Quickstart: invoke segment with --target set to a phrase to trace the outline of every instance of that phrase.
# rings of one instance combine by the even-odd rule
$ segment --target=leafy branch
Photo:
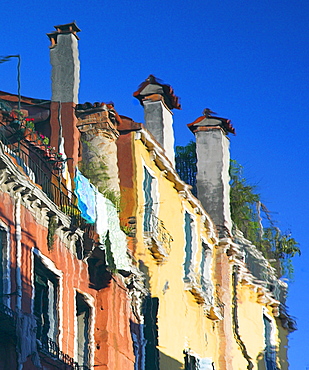
[[[234,223],[243,233],[245,237],[255,245],[271,263],[276,269],[279,277],[285,274],[292,278],[293,273],[293,266],[291,262],[291,258],[301,253],[299,245],[295,239],[291,235],[291,231],[283,232],[276,226],[277,222],[271,218],[271,214],[266,207],[261,201],[260,195],[256,191],[256,186],[248,184],[246,179],[243,176],[243,167],[234,160],[230,161],[230,185],[231,187],[230,194],[231,216]],[[263,226],[261,214],[263,214],[267,223],[267,227]]]
[[[255,185],[250,185],[243,176],[243,167],[234,160],[230,160],[230,202],[231,216],[234,226],[241,230],[245,237],[249,240],[257,247],[276,269],[279,277],[285,274],[292,278],[293,273],[293,267],[291,259],[296,255],[301,253],[299,245],[289,231],[283,232],[277,227],[277,223],[272,217],[266,206],[261,201],[261,196],[257,193]],[[196,153],[196,144],[192,141],[185,146],[176,146],[176,168],[182,180],[191,185],[193,194],[196,195],[196,164],[197,160]],[[262,214],[264,218],[264,222],[267,226],[263,225]]]

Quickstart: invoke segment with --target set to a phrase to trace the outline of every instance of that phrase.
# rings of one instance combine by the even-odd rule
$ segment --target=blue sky
[[[81,66],[80,102],[113,101],[119,114],[127,115],[138,121],[143,121],[143,109],[132,96],[137,87],[149,74],[153,74],[173,86],[176,94],[181,98],[182,110],[174,112],[174,126],[177,145],[184,145],[194,137],[185,125],[200,116],[204,108],[209,107],[221,116],[231,119],[238,135],[231,137],[231,156],[245,167],[245,176],[253,183],[257,185],[263,201],[273,213],[281,230],[290,230],[302,248],[302,257],[295,257],[295,282],[291,283],[288,303],[290,314],[298,319],[298,330],[290,336],[290,370],[309,369],[309,361],[305,355],[309,341],[309,299],[308,292],[309,274],[308,270],[309,254],[307,249],[308,199],[309,162],[308,155],[309,138],[306,130],[309,113],[309,28],[309,3],[303,0],[271,0],[247,1],[243,0],[199,1],[175,0],[165,1],[78,1],[13,1],[3,0],[1,4],[1,40],[0,55],[20,54],[22,59],[21,74],[21,93],[26,96],[47,99],[51,97],[50,84],[49,41],[45,33],[53,31],[53,26],[75,20],[81,29],[79,46]],[[0,65],[0,90],[17,93],[15,60]]]

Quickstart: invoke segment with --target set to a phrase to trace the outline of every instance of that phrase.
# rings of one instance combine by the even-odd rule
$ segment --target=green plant
[[[49,145],[49,138],[45,136],[42,141],[43,141],[43,144],[47,146]]]
[[[67,215],[71,216],[79,216],[81,212],[79,210],[76,206],[70,205],[61,205],[60,210]]]
[[[283,275],[287,275],[292,279],[293,273],[292,259],[296,254],[300,255],[301,251],[297,242],[292,236],[290,232],[282,232],[276,225],[276,221],[272,219],[271,214],[263,203],[261,202],[260,195],[255,192],[256,186],[248,184],[246,179],[243,176],[243,167],[234,160],[230,161],[230,183],[231,187],[230,196],[231,214],[234,224],[243,232],[244,236],[252,242],[257,247],[276,269],[279,277]],[[261,213],[263,213],[266,225],[268,226],[264,227],[262,222]]]
[[[53,250],[53,248],[55,240],[55,235],[58,225],[57,219],[56,216],[49,216],[48,227],[47,241],[48,249],[49,251]]]
[[[99,191],[102,192],[103,195],[113,203],[117,210],[118,212],[120,209],[120,195],[115,191],[111,189],[106,186],[105,190],[103,185],[100,188],[99,186]]]
[[[21,110],[17,109],[13,109],[11,113],[11,116],[16,119],[21,120],[23,119],[24,115],[24,114]]]
[[[105,246],[106,260],[108,267],[109,271],[114,274],[116,274],[118,271],[114,260],[112,251],[111,247],[111,243],[109,235],[109,229],[108,231],[105,238]]]
[[[82,174],[89,179],[92,184],[97,187],[100,192],[115,205],[115,206],[119,211],[120,203],[120,196],[117,192],[112,189],[108,188],[108,181],[110,178],[107,173],[108,168],[106,164],[102,155],[99,155],[98,150],[92,144],[85,140],[82,140],[82,143],[87,146],[90,151],[92,152],[93,156],[89,162],[84,161],[80,163],[79,168]]]
[[[243,232],[245,237],[250,240],[254,244],[256,244],[258,240],[260,232],[260,225],[256,207],[257,204],[260,200],[260,195],[255,192],[256,186],[248,184],[246,180],[243,176],[243,167],[234,160],[231,160],[229,173],[230,175],[230,201],[231,217],[234,223]]]
[[[192,193],[197,197],[196,180],[197,169],[196,164],[197,160],[196,155],[196,146],[195,142],[191,141],[185,146],[176,146],[175,159],[176,165],[176,169],[182,180],[188,184],[192,185]]]
[[[121,229],[126,235],[131,236],[134,231],[134,228],[132,226],[128,225],[121,225],[120,227]]]
[[[34,119],[26,118],[25,121],[25,128],[27,128],[33,131],[35,127],[34,123]]]
[[[285,274],[291,278],[293,274],[292,258],[296,255],[301,253],[299,245],[289,232],[282,232],[276,225],[276,221],[272,219],[271,214],[261,200],[260,194],[256,193],[256,186],[249,184],[243,175],[243,168],[236,160],[231,160],[229,173],[230,175],[230,204],[231,216],[234,226],[243,232],[244,236],[254,244],[272,264],[276,269],[279,277]],[[197,160],[196,153],[196,144],[191,141],[185,147],[179,146],[176,147],[176,168],[182,180],[186,182],[192,186],[192,191],[196,196],[196,164]],[[261,214],[264,214],[264,226],[262,220]]]

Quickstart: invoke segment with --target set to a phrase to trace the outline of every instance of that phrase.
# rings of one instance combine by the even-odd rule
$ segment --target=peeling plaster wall
[[[130,324],[131,310],[125,285],[119,280],[112,280],[111,286],[98,292],[89,286],[88,266],[85,261],[78,260],[74,252],[74,245],[63,237],[63,233],[57,232],[52,250],[49,250],[47,245],[48,219],[46,215],[46,209],[37,208],[30,202],[22,199],[21,206],[21,263],[22,303],[22,311],[29,313],[33,312],[34,284],[33,261],[34,249],[47,268],[59,277],[59,334],[58,338],[60,349],[70,357],[74,357],[75,347],[75,292],[79,291],[91,300],[93,329],[90,337],[94,363],[103,363],[105,359],[105,354],[109,352],[109,361],[107,369],[118,368],[118,363],[121,368],[133,370],[134,364],[133,347],[130,332]],[[11,258],[12,262],[11,275],[12,284],[11,291],[16,290],[16,251],[14,207],[15,201],[9,194],[0,191],[0,220],[8,225],[11,237]],[[108,352],[102,353],[97,346],[97,340],[102,332],[106,334],[100,344]],[[28,369],[34,369],[30,358],[24,366]],[[13,366],[15,360],[13,354],[16,350],[14,346],[9,366]],[[12,309],[16,308],[16,296],[12,295]],[[100,314],[104,309],[104,315]]]
[[[260,366],[260,354],[264,347],[263,309],[268,305],[262,301],[256,286],[242,280],[243,273],[240,274],[235,297],[232,275],[234,270],[233,266],[239,262],[231,250],[236,247],[228,237],[218,240],[213,232],[212,224],[195,198],[191,198],[190,193],[185,190],[180,190],[181,186],[172,175],[173,169],[162,159],[160,150],[142,129],[141,131],[127,136],[121,157],[126,158],[125,149],[133,151],[133,158],[130,162],[131,169],[125,172],[129,179],[125,178],[120,182],[126,185],[126,191],[122,193],[125,202],[127,194],[134,194],[136,205],[128,198],[132,213],[136,208],[136,237],[132,240],[134,256],[140,269],[145,273],[146,278],[145,282],[151,298],[158,303],[157,317],[153,319],[157,326],[153,330],[158,330],[158,344],[157,349],[161,368],[179,369],[184,360],[183,350],[188,350],[199,358],[211,358],[217,370],[247,369],[249,358],[254,370]],[[184,218],[186,211],[191,214],[195,224],[191,231],[196,230],[196,251],[192,253],[191,266],[192,276],[198,278],[201,261],[201,242],[207,243],[212,251],[212,269],[210,276],[213,282],[215,307],[217,307],[216,316],[212,316],[203,305],[197,303],[198,292],[196,284],[184,282],[185,243]],[[157,182],[157,188],[160,195],[157,216],[173,239],[170,248],[164,256],[154,252],[154,242],[149,244],[143,232],[144,209],[145,201],[143,190],[144,166],[150,169]],[[224,136],[222,140],[224,146],[222,153],[227,157],[228,142]],[[274,310],[270,306],[268,312],[274,320]],[[279,348],[280,340],[278,331],[275,338]],[[222,173],[227,170],[221,166]],[[132,139],[130,146],[128,137]],[[220,312],[224,315],[220,319]],[[245,353],[249,354],[247,359]]]
[[[32,296],[33,282],[31,254],[32,248],[37,248],[41,254],[53,262],[55,268],[63,273],[62,279],[63,295],[65,302],[62,313],[63,317],[62,324],[60,328],[62,343],[59,343],[62,351],[72,357],[74,357],[74,337],[75,329],[74,325],[75,309],[75,289],[79,290],[95,297],[97,293],[89,288],[88,269],[87,265],[84,261],[78,260],[62,241],[56,236],[54,245],[52,250],[48,250],[47,241],[47,225],[41,224],[34,217],[26,208],[22,207],[22,218],[23,262],[22,277],[23,275],[23,284],[29,286],[25,290],[29,289],[31,285],[31,298]]]
[[[66,34],[57,34],[57,43],[54,47],[50,48],[50,60],[52,67],[52,73],[51,77],[52,81],[52,101],[65,103],[70,102],[78,103],[78,93],[80,78],[79,79],[80,65],[78,54],[78,39],[71,33]]]
[[[124,284],[119,278],[115,277],[110,282],[109,286],[105,289],[98,292],[97,301],[97,320],[95,328],[96,356],[95,362],[103,369],[119,369],[134,370],[134,360],[133,347],[130,330],[128,323],[131,312],[130,305]]]
[[[184,231],[184,213],[186,209],[195,216],[197,235],[202,235],[211,247],[214,241],[210,239],[210,233],[205,231],[202,215],[196,213],[196,209],[189,201],[182,197],[174,187],[174,183],[167,179],[164,171],[160,171],[155,164],[154,157],[145,147],[141,140],[136,140],[134,144],[135,172],[135,181],[137,196],[137,239],[135,256],[141,269],[147,272],[151,296],[158,298],[159,303],[158,314],[158,346],[160,354],[160,364],[162,368],[170,365],[173,358],[175,364],[183,363],[184,359],[183,350],[190,348],[201,357],[212,357],[214,362],[218,349],[218,331],[217,324],[205,316],[203,306],[198,304],[190,290],[186,288],[184,281],[184,262],[185,258],[184,243],[185,238]],[[143,167],[144,163],[150,168],[157,179],[160,196],[160,201],[158,207],[158,218],[164,222],[164,226],[173,238],[170,252],[162,263],[154,258],[148,246],[144,242],[143,231],[143,214],[144,198],[141,184],[143,180]],[[197,274],[201,261],[201,254],[197,252],[194,261],[193,269]],[[198,248],[201,253],[201,241],[199,238]]]
[[[126,225],[130,217],[134,216],[136,213],[136,190],[134,184],[134,170],[135,172],[134,158],[132,152],[132,144],[134,140],[135,132],[127,132],[125,133],[121,133],[117,141],[117,152],[119,173],[120,185],[121,196],[120,211],[120,220],[122,225]]]
[[[149,101],[145,100],[143,103],[144,107],[144,112],[146,127],[165,151],[167,157],[173,165],[175,165],[174,142],[173,122],[172,113],[163,103],[162,101]]]
[[[237,312],[239,328],[239,333],[242,340],[245,344],[249,355],[252,359],[252,363],[257,363],[258,356],[263,352],[265,344],[264,341],[263,305],[257,303],[258,298],[256,289],[254,287],[238,284],[237,289]],[[243,356],[239,356],[240,350],[239,346],[234,342],[232,354],[233,354],[233,369],[241,368],[242,369],[246,369],[248,364]]]
[[[217,226],[224,227],[230,230],[232,225],[230,213],[229,200],[229,163],[230,159],[229,150],[229,140],[220,128],[207,131],[198,131],[195,133],[196,139],[197,163],[197,188],[198,198],[207,212],[208,212]]]
[[[82,133],[82,141],[83,145],[82,156],[83,163],[87,164],[92,162],[97,163],[103,163],[106,167],[106,174],[108,178],[104,181],[100,182],[97,186],[102,186],[107,189],[112,190],[118,195],[120,190],[119,185],[119,181],[117,161],[117,152],[116,139],[111,137],[111,135],[107,135],[105,131],[99,129],[95,129]]]

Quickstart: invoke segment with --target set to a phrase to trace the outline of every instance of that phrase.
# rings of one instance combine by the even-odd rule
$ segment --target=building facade
[[[98,103],[79,104],[77,99],[79,82],[78,27],[72,23],[55,27],[55,32],[49,34],[52,71],[52,99],[47,101],[17,96],[0,91],[0,225],[1,249],[0,290],[1,294],[0,317],[0,369],[130,369],[135,370],[164,369],[222,369],[288,369],[287,354],[287,335],[293,328],[293,322],[285,311],[286,284],[277,278],[274,270],[260,252],[238,231],[233,231],[229,202],[229,134],[234,132],[229,120],[206,114],[187,126],[196,137],[197,165],[197,196],[192,195],[191,186],[182,181],[175,168],[175,161],[172,111],[181,107],[171,86],[160,83],[151,74],[134,93],[145,111],[145,125],[119,115],[112,104]]]

